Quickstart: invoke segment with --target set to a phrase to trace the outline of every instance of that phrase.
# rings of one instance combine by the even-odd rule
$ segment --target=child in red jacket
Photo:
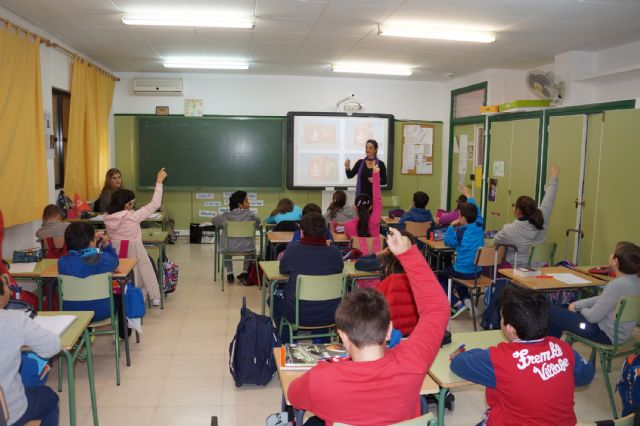
[[[386,241],[391,251],[400,261],[409,279],[420,318],[410,338],[403,341],[392,349],[385,349],[385,342],[390,336],[392,327],[388,306],[381,293],[373,289],[358,289],[350,293],[336,310],[336,323],[340,337],[352,361],[333,363],[320,363],[290,384],[288,391],[288,399],[295,408],[311,411],[329,425],[338,422],[367,426],[392,424],[419,416],[420,412],[419,392],[424,379],[439,349],[449,316],[448,301],[435,276],[416,246],[412,246],[409,239],[393,228]]]

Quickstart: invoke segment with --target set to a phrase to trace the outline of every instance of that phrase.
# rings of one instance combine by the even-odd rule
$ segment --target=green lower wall
[[[434,174],[426,176],[413,176],[401,175],[402,129],[403,124],[419,124],[428,122],[403,122],[397,121],[395,127],[394,170],[394,181],[392,190],[383,191],[383,203],[385,215],[390,208],[402,208],[406,210],[410,207],[413,193],[418,190],[426,191],[431,199],[429,207],[434,211],[439,207],[441,180],[441,167],[442,123],[430,123],[435,125],[434,140]],[[122,173],[125,187],[135,189],[137,205],[141,205],[151,199],[152,192],[137,190],[135,186],[136,142],[135,115],[116,115],[115,120],[115,165]],[[163,204],[172,214],[176,222],[176,229],[188,229],[190,223],[200,223],[210,220],[199,216],[199,210],[204,209],[212,210],[212,208],[204,208],[204,200],[196,200],[196,192],[214,193],[214,201],[223,201],[223,191],[196,190],[191,191],[165,191]],[[301,207],[310,202],[321,205],[322,192],[318,190],[253,191],[243,188],[249,192],[257,192],[257,199],[264,200],[264,207],[258,207],[258,213],[261,218],[268,216],[280,198],[288,197]],[[171,164],[166,164],[167,172],[171,174]],[[228,188],[227,191],[233,191],[239,188]]]

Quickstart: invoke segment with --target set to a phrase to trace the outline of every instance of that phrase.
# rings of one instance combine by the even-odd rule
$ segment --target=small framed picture
[[[156,115],[160,115],[165,116],[169,115],[169,107],[167,106],[156,106]]]

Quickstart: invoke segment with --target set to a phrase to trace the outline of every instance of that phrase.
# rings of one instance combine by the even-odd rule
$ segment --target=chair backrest
[[[8,422],[9,416],[8,406],[6,400],[2,387],[0,385],[0,426],[6,426]]]
[[[556,243],[538,243],[531,246],[529,254],[528,265],[540,263],[546,263],[551,267],[554,263],[554,256],[556,251],[557,245]]]
[[[376,250],[381,250],[383,247],[384,240],[382,236],[378,237],[351,237],[351,247],[358,249],[365,254],[371,254],[376,252]],[[379,244],[376,249],[375,242],[375,238],[379,238]],[[366,247],[363,247],[362,241],[366,243]]]
[[[415,238],[422,237],[427,237],[427,232],[431,229],[432,225],[432,221],[420,222],[407,221],[404,222],[405,226],[405,230],[411,233]]]
[[[297,276],[296,285],[296,290],[295,313],[296,324],[300,324],[300,314],[299,303],[301,300],[306,301],[316,301],[314,302],[342,299],[346,290],[346,278],[344,274],[339,274],[314,276],[301,274]]]
[[[91,275],[85,278],[80,278],[67,275],[59,275],[59,281],[60,303],[62,308],[64,301],[87,301],[112,297],[112,288],[111,273],[103,273],[101,274]]]
[[[496,266],[501,263],[504,258],[506,250],[504,247],[488,246],[478,248],[475,261],[476,266],[483,267],[492,267]]]
[[[428,413],[416,418],[411,419],[390,425],[391,426],[428,426],[435,425],[435,419],[432,413]],[[342,423],[335,422],[333,426],[349,426],[349,425]]]
[[[640,322],[640,296],[626,296],[621,298],[620,304],[621,304],[620,308],[624,308],[621,312],[617,312],[620,317],[620,321],[624,322],[633,321]],[[624,300],[624,307],[623,305]]]
[[[250,238],[252,246],[255,248],[255,238],[256,222],[252,220],[250,221],[226,221],[224,225],[225,239],[225,250],[230,238]]]
[[[44,242],[45,254],[44,258],[49,259],[58,259],[64,255],[66,255],[68,250],[63,236],[61,237],[48,237],[44,238]]]

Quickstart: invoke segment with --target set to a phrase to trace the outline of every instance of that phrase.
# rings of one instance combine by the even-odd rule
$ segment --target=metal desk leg
[[[86,353],[86,359],[90,392],[92,410],[93,422],[94,426],[98,426],[99,424],[98,416],[97,411],[97,406],[95,388],[94,372],[92,354],[91,345],[91,341],[88,329],[84,329],[84,334]]]
[[[121,292],[121,319],[123,326],[124,335],[123,336],[125,346],[126,364],[129,367],[131,364],[131,360],[129,347],[128,324],[126,318],[126,308],[124,298],[124,288],[126,284],[124,286],[122,282],[118,281],[120,286]]]
[[[67,372],[69,399],[69,412],[70,426],[76,426],[75,398],[75,389],[74,366],[74,357],[69,351],[65,350],[63,352],[66,360]],[[86,339],[86,335],[84,338]]]
[[[444,426],[444,418],[445,404],[446,396],[448,389],[443,387],[441,387],[439,393],[437,394],[438,406],[438,411],[437,416],[438,426]]]
[[[39,311],[43,310],[43,303],[44,293],[43,289],[44,281],[42,278],[38,278],[36,281],[37,284],[38,308]]]

